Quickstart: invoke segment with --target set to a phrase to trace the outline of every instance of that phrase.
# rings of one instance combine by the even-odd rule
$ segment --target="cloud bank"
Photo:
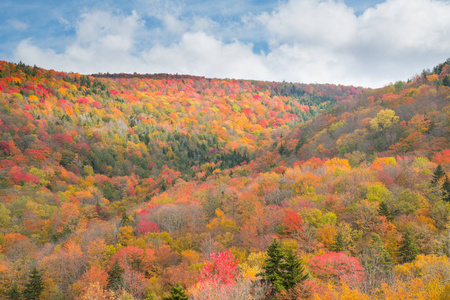
[[[63,71],[73,71],[87,74],[102,72],[174,73],[198,75],[210,77],[304,82],[337,83],[377,87],[399,80],[406,80],[423,69],[431,67],[448,58],[450,54],[450,7],[449,1],[415,0],[390,0],[367,9],[358,15],[341,1],[289,0],[278,5],[275,9],[254,15],[247,14],[231,23],[193,14],[187,17],[178,10],[166,10],[157,14],[141,11],[128,14],[111,10],[84,12],[73,26],[76,35],[71,39],[66,39],[61,51],[38,46],[32,38],[23,40],[16,47],[15,60]],[[255,49],[255,42],[267,45],[263,51]],[[157,20],[158,26],[150,25],[149,17]]]

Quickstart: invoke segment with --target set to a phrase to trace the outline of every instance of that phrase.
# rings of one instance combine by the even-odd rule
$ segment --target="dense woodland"
[[[91,76],[60,72],[0,61],[0,299],[449,299],[450,289],[450,84],[450,64],[449,60],[405,82],[400,81],[380,89],[368,89],[341,85],[284,83],[205,78],[183,75],[98,74]]]

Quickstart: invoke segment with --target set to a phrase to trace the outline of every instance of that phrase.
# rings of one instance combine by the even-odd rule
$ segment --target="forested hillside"
[[[0,61],[0,298],[13,299],[188,299],[273,299],[445,299],[450,292],[450,164],[450,60],[406,82],[398,82],[380,89],[321,84],[302,84],[203,78],[185,75],[98,74],[91,76],[60,72]]]

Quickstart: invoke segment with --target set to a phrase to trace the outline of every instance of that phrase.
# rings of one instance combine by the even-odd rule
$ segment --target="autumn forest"
[[[405,81],[400,81],[378,89],[326,84],[308,84],[208,78],[184,75],[154,74],[96,74],[89,76],[0,61],[0,299],[7,299],[311,299],[450,299],[450,59]]]

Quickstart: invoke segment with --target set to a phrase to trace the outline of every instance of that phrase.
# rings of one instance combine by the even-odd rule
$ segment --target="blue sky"
[[[21,60],[28,64],[56,70],[77,72],[86,74],[102,72],[174,73],[198,75],[209,77],[301,82],[336,83],[376,87],[400,80],[406,80],[426,68],[430,68],[450,57],[450,1],[446,0],[261,0],[227,0],[215,1],[193,0],[120,0],[113,1],[1,0],[0,5],[0,60],[17,62]]]

